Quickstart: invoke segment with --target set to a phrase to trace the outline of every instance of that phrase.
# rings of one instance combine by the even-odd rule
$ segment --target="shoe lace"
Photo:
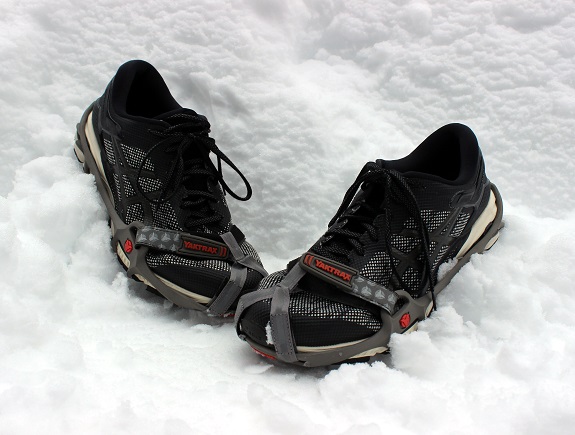
[[[347,191],[341,204],[335,215],[329,223],[329,228],[323,236],[321,250],[340,256],[349,256],[349,250],[344,249],[341,242],[347,242],[360,255],[365,255],[364,237],[366,233],[373,242],[378,239],[377,229],[374,225],[374,218],[383,212],[383,231],[386,251],[390,257],[390,266],[393,274],[402,288],[413,294],[412,290],[401,277],[393,260],[391,218],[391,203],[392,199],[404,207],[416,223],[416,231],[422,242],[423,257],[423,269],[418,290],[419,295],[428,281],[434,308],[436,304],[433,279],[429,253],[429,234],[416,199],[406,179],[399,172],[382,167],[382,161],[368,162],[361,171],[354,182]],[[367,202],[367,195],[359,199],[350,207],[355,196],[360,187],[366,190],[375,185],[383,187],[383,201],[381,205],[375,206]]]
[[[206,118],[200,115],[182,114],[178,116],[187,120],[162,130],[149,130],[150,133],[162,139],[151,147],[144,156],[138,168],[137,179],[137,187],[141,195],[158,209],[162,204],[168,202],[177,192],[182,184],[187,187],[187,193],[182,202],[182,207],[191,210],[185,225],[191,228],[220,221],[222,216],[214,212],[210,204],[218,201],[219,197],[210,191],[198,188],[198,183],[193,183],[192,178],[196,179],[200,176],[217,180],[224,190],[237,200],[246,201],[252,197],[252,189],[247,179],[237,167],[217,146],[214,139],[209,137],[210,125]],[[176,153],[176,157],[168,171],[166,181],[162,190],[157,198],[152,198],[145,192],[140,183],[141,174],[146,162],[156,149],[162,149],[167,153]],[[224,180],[222,169],[222,161],[235,171],[243,181],[246,188],[246,194],[242,197],[235,193]],[[217,158],[217,169],[209,156],[211,151]],[[187,155],[187,150],[192,150],[194,157]],[[201,183],[201,187],[207,184]]]

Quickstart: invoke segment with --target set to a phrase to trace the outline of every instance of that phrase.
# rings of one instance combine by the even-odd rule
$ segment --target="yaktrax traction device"
[[[291,332],[287,311],[290,293],[297,291],[297,283],[305,275],[301,263],[305,264],[306,254],[302,257],[303,261],[295,265],[279,285],[260,291],[250,293],[241,298],[236,311],[236,327],[238,335],[244,340],[260,355],[278,360],[308,367],[324,366],[353,360],[359,358],[369,357],[387,350],[392,333],[403,333],[415,329],[417,323],[428,317],[433,307],[432,297],[429,293],[419,298],[414,298],[402,289],[393,293],[398,308],[394,309],[382,308],[380,312],[383,327],[371,337],[357,343],[343,344],[334,348],[307,352],[298,351]],[[239,321],[245,308],[256,302],[272,298],[270,325],[275,351],[252,341],[239,329]],[[496,198],[497,210],[495,218],[481,237],[456,263],[435,286],[435,294],[440,293],[473,254],[481,253],[490,248],[497,241],[502,224],[503,207],[501,197],[495,185],[491,184],[491,189]],[[354,295],[360,297],[361,292]]]

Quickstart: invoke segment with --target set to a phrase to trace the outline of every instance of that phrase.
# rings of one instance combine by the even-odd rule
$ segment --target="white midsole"
[[[357,341],[337,344],[333,345],[323,346],[297,346],[297,352],[316,352],[327,351],[349,346],[357,344],[362,342],[364,340],[359,340]]]
[[[157,275],[156,275],[158,279],[171,288],[193,299],[202,304],[207,304],[213,299],[208,297],[191,292],[165,279]]]
[[[88,142],[88,145],[101,175],[104,176],[104,171],[102,162],[101,157],[101,151],[95,132],[93,128],[92,117],[92,111],[88,116],[84,131]]]
[[[85,163],[85,157],[83,152],[77,144],[75,142],[74,147],[76,155],[81,163]]]
[[[485,250],[489,250],[497,241],[499,239],[500,233],[496,233],[494,237],[489,241],[485,248]]]
[[[158,275],[155,276],[166,285],[171,288],[189,297],[202,304],[206,304],[210,302],[211,298],[191,292],[165,279]],[[118,256],[124,265],[129,268],[131,263],[129,259],[121,247],[120,243],[117,244],[116,252]],[[136,277],[145,284],[153,288],[157,288],[149,282],[146,278],[139,274],[135,274],[135,278]]]
[[[91,111],[87,118],[86,124],[84,130],[90,151],[96,163],[98,170],[100,173],[100,177],[104,184],[107,190],[109,198],[112,199],[113,197],[112,193],[107,181],[103,167],[101,156],[101,151],[97,137],[93,128],[92,117],[92,113]]]
[[[365,340],[359,340],[357,341],[349,342],[326,346],[297,346],[296,349],[298,352],[305,353],[314,353],[318,352],[334,350],[346,347],[355,345]],[[370,349],[350,357],[350,359],[375,356],[377,354],[385,352],[388,350],[388,347],[383,346]],[[408,334],[417,330],[418,328],[418,322],[416,322],[408,329],[403,333]]]
[[[354,345],[362,342],[363,340],[345,343],[328,346],[319,346],[315,347],[305,346],[297,346],[296,348],[297,352],[304,353],[315,353],[325,351],[335,350],[341,348]],[[349,358],[352,359],[366,357],[371,357],[377,354],[382,353],[389,349],[386,347],[375,347],[377,348],[370,349]]]
[[[458,259],[462,258],[468,251],[482,236],[487,228],[494,220],[497,214],[497,207],[494,193],[490,190],[490,197],[487,205],[485,209],[473,225],[469,236],[466,241],[457,254],[456,257]]]

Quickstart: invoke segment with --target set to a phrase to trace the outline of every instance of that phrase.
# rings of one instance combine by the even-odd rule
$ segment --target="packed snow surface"
[[[575,154],[575,4],[570,0],[463,1],[335,0],[151,1],[1,0],[0,13],[0,433],[99,433],[178,434],[182,433],[439,434],[568,434],[575,428]],[[71,151],[75,126],[87,105],[100,95],[120,64],[135,57],[148,60],[160,70],[179,102],[208,116],[218,144],[249,178],[256,192],[249,203],[229,202],[235,220],[261,254],[267,270],[276,270],[303,252],[321,234],[359,170],[367,160],[403,157],[439,126],[460,121],[475,130],[485,155],[488,176],[499,187],[505,202],[505,228],[491,252],[473,258],[438,298],[439,309],[412,334],[392,337],[392,353],[367,363],[324,369],[305,369],[269,363],[237,338],[231,323],[175,307],[127,279],[109,246],[107,218],[91,177],[82,172]],[[228,182],[237,188],[242,184],[229,173]]]

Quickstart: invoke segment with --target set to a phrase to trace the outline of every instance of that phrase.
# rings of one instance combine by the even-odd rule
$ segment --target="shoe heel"
[[[491,249],[493,246],[498,240],[500,236],[500,231],[498,231],[488,242],[485,247],[483,252],[485,252]]]
[[[90,174],[90,171],[86,163],[85,155],[84,154],[82,150],[80,139],[78,132],[78,131],[81,127],[80,124],[77,124],[77,130],[75,135],[74,146],[74,152],[77,159],[82,165],[84,173]]]

